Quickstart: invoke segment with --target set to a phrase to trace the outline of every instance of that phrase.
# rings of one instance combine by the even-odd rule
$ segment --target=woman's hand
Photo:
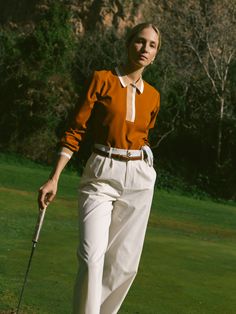
[[[59,180],[60,175],[62,171],[70,159],[72,157],[73,153],[72,151],[65,147],[64,146],[59,154],[59,157],[53,170],[51,173],[50,178],[44,185],[40,187],[38,194],[38,204],[40,209],[44,209],[55,197],[57,192],[57,188]]]
[[[44,209],[55,197],[57,192],[57,181],[53,179],[49,179],[44,185],[40,187],[38,194],[38,204],[40,209]]]

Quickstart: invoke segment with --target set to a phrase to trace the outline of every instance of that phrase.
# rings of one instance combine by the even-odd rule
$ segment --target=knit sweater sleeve
[[[60,143],[62,147],[66,147],[74,152],[79,150],[81,141],[82,141],[86,132],[87,128],[88,121],[90,117],[95,104],[99,97],[100,92],[101,88],[101,81],[99,75],[99,71],[95,71],[92,76],[92,77],[79,102],[76,107],[74,115],[73,114],[72,120],[68,128],[61,139]]]

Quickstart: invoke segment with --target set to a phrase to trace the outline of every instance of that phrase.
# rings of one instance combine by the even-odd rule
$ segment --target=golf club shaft
[[[36,243],[33,243],[33,244],[30,256],[28,263],[27,269],[25,275],[23,285],[22,287],[20,296],[16,312],[16,314],[20,313],[19,312],[21,303],[24,291],[27,280],[28,274],[30,269],[32,257],[33,257],[34,252],[36,245]]]
[[[30,269],[32,257],[33,257],[34,251],[39,238],[40,233],[43,223],[44,218],[46,211],[46,206],[44,209],[39,211],[38,219],[36,224],[35,231],[32,241],[33,243],[30,256],[29,259],[27,269],[25,275],[23,284],[19,300],[16,312],[14,313],[18,314],[19,312],[22,299],[25,287],[27,280],[28,274]]]
[[[45,209],[39,211],[39,213],[37,223],[35,228],[35,232],[32,240],[33,243],[37,243],[39,238],[40,232],[43,224],[44,218],[46,212],[46,208],[48,207],[43,208]]]

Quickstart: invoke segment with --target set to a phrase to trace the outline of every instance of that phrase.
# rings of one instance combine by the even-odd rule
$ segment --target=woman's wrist
[[[63,151],[62,151],[58,152],[59,157],[60,156],[63,156],[67,158],[69,161],[71,159],[72,155],[73,154]]]
[[[51,174],[49,177],[49,181],[50,179],[53,183],[57,184],[59,180],[59,175],[58,175],[54,173],[55,174]]]

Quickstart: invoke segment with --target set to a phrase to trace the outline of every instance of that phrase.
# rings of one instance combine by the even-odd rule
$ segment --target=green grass
[[[234,203],[218,203],[211,200],[198,200],[171,192],[157,190],[155,194],[145,244],[138,275],[121,309],[119,314],[236,314],[236,208]],[[22,313],[57,314],[71,314],[71,300],[74,277],[77,269],[76,251],[77,243],[77,188],[79,179],[77,175],[66,170],[61,179],[59,192],[55,201],[48,209],[38,245],[36,249],[22,303]],[[5,313],[16,307],[22,285],[31,248],[31,241],[37,216],[37,208],[36,201],[38,188],[46,179],[50,171],[48,167],[18,161],[0,156],[0,228],[1,232],[0,245],[0,313]]]

